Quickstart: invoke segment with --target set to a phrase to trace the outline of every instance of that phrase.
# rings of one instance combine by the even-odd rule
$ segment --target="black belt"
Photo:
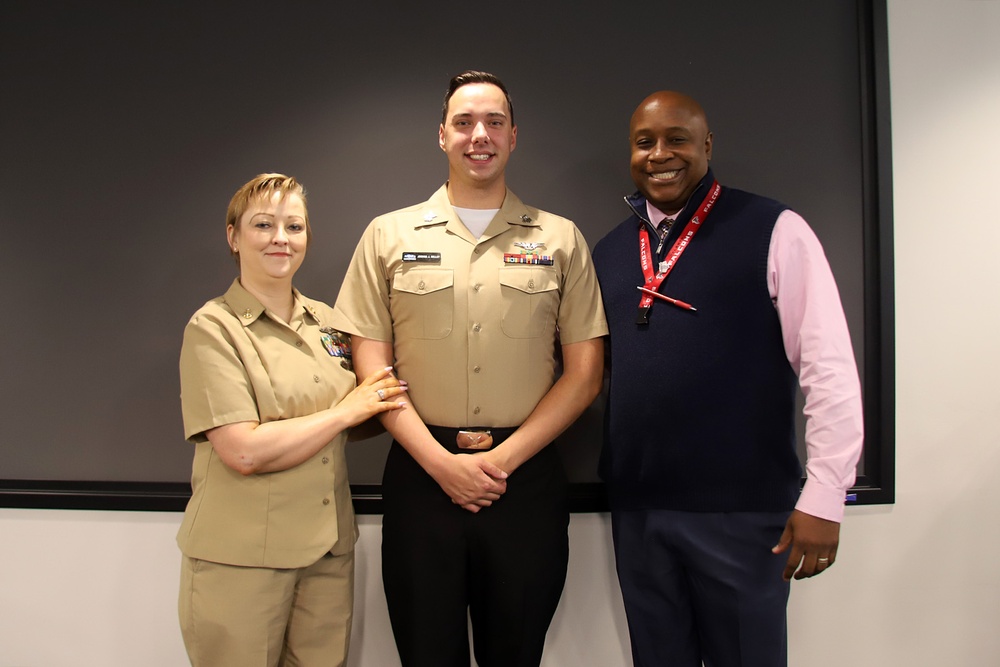
[[[444,448],[453,453],[472,453],[489,450],[499,445],[516,431],[518,427],[464,427],[460,428],[426,425],[432,435]]]

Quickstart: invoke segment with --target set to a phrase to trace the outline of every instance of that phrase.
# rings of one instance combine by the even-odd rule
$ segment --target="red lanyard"
[[[642,224],[639,230],[640,261],[645,283],[641,288],[655,292],[673,269],[680,257],[690,244],[693,238],[713,207],[722,189],[715,180],[707,195],[670,250],[665,260],[661,262],[655,275],[653,269],[654,259],[652,254],[647,226]],[[647,324],[649,312],[654,299],[653,295],[644,293],[639,304],[637,324]],[[688,304],[667,298],[672,302],[689,310],[695,310]]]

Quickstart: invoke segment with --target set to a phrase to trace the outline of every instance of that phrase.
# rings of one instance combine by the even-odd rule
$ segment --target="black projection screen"
[[[308,188],[315,239],[295,284],[308,296],[333,302],[356,242],[372,216],[426,199],[446,178],[446,160],[436,145],[441,99],[449,76],[469,67],[493,71],[507,82],[513,97],[520,138],[508,170],[508,184],[524,201],[574,219],[592,245],[627,213],[621,198],[633,189],[628,173],[627,122],[636,103],[655,89],[687,91],[705,106],[715,138],[713,168],[722,183],[781,199],[805,216],[824,244],[842,294],[863,379],[868,437],[855,502],[893,501],[892,229],[885,0],[645,2],[550,2],[463,6],[374,0],[363,3],[115,3],[99,0],[89,3],[5,2],[0,10],[0,134],[2,146],[0,274],[9,311],[1,334],[3,418],[0,422],[0,502],[1,506],[181,510],[187,500],[192,448],[182,439],[177,361],[183,326],[196,307],[225,291],[235,272],[224,239],[224,211],[233,190],[258,172],[279,171],[296,175]],[[605,507],[596,469],[602,419],[600,399],[559,443],[574,487],[574,510],[587,511]],[[387,438],[349,445],[351,475],[359,511],[377,511]]]

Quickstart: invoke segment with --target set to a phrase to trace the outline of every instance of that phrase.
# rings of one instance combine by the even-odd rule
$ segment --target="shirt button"
[[[320,382],[320,378],[317,374],[313,376],[314,382],[318,383]]]
[[[481,410],[480,407],[476,407],[475,409],[474,407],[473,413],[477,415],[480,414]]]
[[[534,289],[534,284],[533,280],[529,280],[528,284],[528,288],[530,289]]]
[[[477,323],[473,326],[473,331],[478,332],[481,330],[481,325]]]
[[[303,344],[302,341],[296,341],[295,346],[301,348]]]
[[[480,373],[481,369],[481,367],[479,366],[475,366],[473,370],[474,370],[474,373]]]
[[[324,506],[325,505],[329,505],[330,503],[330,499],[328,498],[324,498],[322,502]]]
[[[474,251],[475,254],[481,254],[481,249],[477,247]]]
[[[420,281],[418,285],[418,289],[423,290],[425,290],[426,286],[425,282],[424,281]]]
[[[321,460],[323,464],[328,464],[329,462],[329,458],[327,457],[323,457]]]

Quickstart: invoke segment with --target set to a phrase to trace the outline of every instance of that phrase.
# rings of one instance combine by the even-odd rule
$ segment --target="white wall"
[[[897,505],[849,509],[836,568],[820,578],[794,584],[790,609],[790,664],[796,667],[1000,665],[1000,483],[999,393],[995,381],[1000,369],[1000,218],[991,200],[1000,172],[1000,4],[997,0],[889,0],[895,211],[897,366]],[[0,510],[0,667],[166,667],[186,664],[174,611],[179,557],[173,539],[180,518],[176,514]],[[572,556],[568,586],[549,638],[546,667],[612,667],[629,664],[621,601],[614,581],[607,517],[577,514],[571,524]],[[358,576],[358,615],[352,664],[361,667],[391,667],[396,663],[378,580],[378,517],[363,517]]]
[[[997,419],[1000,406],[1000,219],[996,202],[1000,181],[1000,4],[995,0],[889,0],[889,24],[895,215],[897,411],[897,505],[849,510],[835,573],[794,588],[790,612],[790,665],[977,666],[1000,665],[1000,516],[1000,426]]]
[[[187,664],[176,615],[180,555],[173,540],[182,516],[178,513],[151,513],[23,510],[0,510],[0,667],[179,667]],[[629,665],[626,625],[613,570],[613,559],[604,516],[574,515],[571,527],[572,551],[568,586],[549,637],[547,666]],[[356,614],[349,665],[353,667],[399,667],[380,583],[380,516],[360,516],[361,539],[357,547]]]

